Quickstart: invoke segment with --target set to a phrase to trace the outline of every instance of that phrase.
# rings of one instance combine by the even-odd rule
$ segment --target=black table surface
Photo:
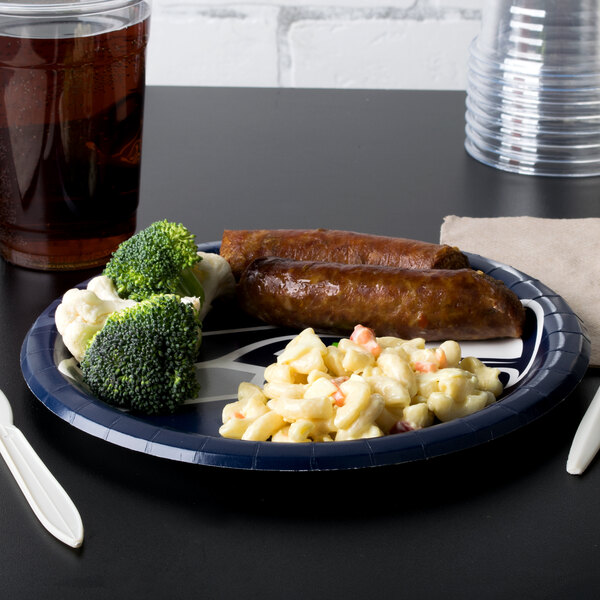
[[[527,427],[477,448],[417,463],[348,471],[292,473],[240,471],[175,462],[131,451],[79,431],[49,412],[29,391],[19,370],[19,347],[37,315],[68,288],[92,275],[87,271],[51,274],[15,268],[0,260],[1,387],[12,402],[15,421],[75,502],[85,523],[85,542],[79,550],[69,549],[46,532],[33,515],[4,463],[0,464],[0,591],[2,598],[104,599],[109,598],[370,598],[597,598],[600,591],[600,467],[597,460],[581,478],[568,475],[564,469],[572,437],[600,381],[600,370],[589,370],[581,384],[563,403]],[[150,87],[147,94],[139,228],[163,218],[184,222],[203,241],[219,240],[224,228],[328,227],[436,241],[444,215],[483,216],[526,215],[559,218],[600,216],[600,178],[570,179],[541,178],[508,174],[477,163],[464,152],[464,94],[459,92],[184,88]]]

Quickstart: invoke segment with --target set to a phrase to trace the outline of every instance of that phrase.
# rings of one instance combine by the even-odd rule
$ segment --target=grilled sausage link
[[[470,269],[448,270],[412,270],[370,265],[349,265],[293,260],[270,257],[255,260],[243,273],[237,288],[239,303],[246,312],[268,323],[296,328],[312,327],[318,330],[346,334],[358,323],[374,329],[378,336],[392,335],[403,338],[423,337],[427,340],[471,340],[521,336],[526,312],[517,296],[501,282],[481,272]]]
[[[256,258],[274,256],[299,260],[330,262],[349,264],[365,264],[384,265],[410,269],[454,269],[469,267],[468,259],[458,248],[413,240],[343,231],[322,229],[304,230],[224,230],[220,253],[230,264],[235,278],[238,280],[243,270]]]

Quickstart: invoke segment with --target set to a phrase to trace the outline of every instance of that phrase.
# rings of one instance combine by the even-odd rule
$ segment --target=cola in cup
[[[33,2],[0,1],[0,252],[7,261],[28,268],[47,270],[81,269],[105,264],[117,245],[135,232],[139,193],[145,80],[145,55],[149,32],[150,0],[38,0]]]

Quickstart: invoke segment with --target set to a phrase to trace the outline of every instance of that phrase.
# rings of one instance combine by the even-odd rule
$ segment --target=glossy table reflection
[[[600,584],[598,572],[600,521],[597,508],[600,478],[597,460],[583,477],[568,476],[564,468],[573,434],[600,381],[599,370],[590,370],[574,394],[550,413],[522,430],[477,448],[423,462],[381,468],[334,472],[282,473],[237,471],[173,462],[129,451],[74,429],[42,406],[27,389],[19,370],[19,350],[25,334],[39,313],[57,296],[95,272],[49,274],[23,270],[0,261],[1,387],[12,402],[15,421],[77,504],[87,530],[83,547],[75,552],[49,536],[34,517],[4,464],[0,464],[0,567],[3,598],[307,598],[596,598]],[[203,241],[219,240],[223,228],[332,227],[437,241],[443,216],[450,214],[477,216],[525,215],[566,218],[600,215],[600,179],[549,179],[511,175],[480,165],[463,152],[464,93],[438,92],[150,88],[147,96],[140,228],[162,217],[183,222]]]

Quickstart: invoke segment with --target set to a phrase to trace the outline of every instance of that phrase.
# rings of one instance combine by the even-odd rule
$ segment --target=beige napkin
[[[591,365],[600,367],[600,218],[566,219],[550,219],[527,217],[475,218],[447,216],[442,224],[440,238],[441,243],[457,246],[464,251],[473,253],[508,264],[539,280],[562,297],[585,324],[592,342]]]

